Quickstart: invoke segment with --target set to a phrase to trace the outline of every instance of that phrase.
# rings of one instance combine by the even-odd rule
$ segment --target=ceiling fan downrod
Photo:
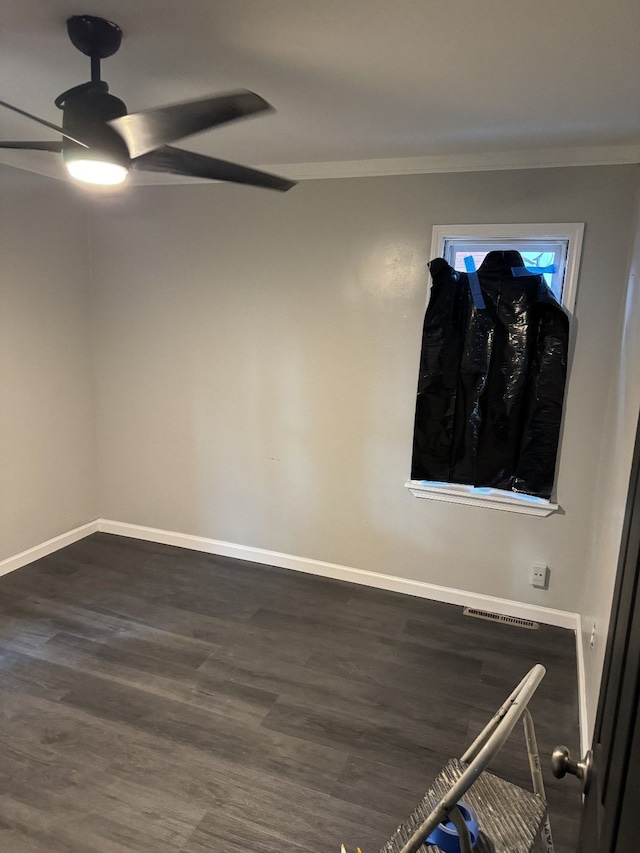
[[[100,76],[100,60],[111,56],[119,50],[122,39],[122,31],[118,25],[103,18],[97,18],[93,15],[72,15],[67,21],[67,31],[74,47],[91,60],[91,81],[68,89],[56,98],[55,105],[62,110],[72,97],[86,93],[106,95],[110,87]],[[98,116],[105,121],[126,114],[126,108],[120,100],[109,96],[108,101],[118,102],[115,110],[108,109]],[[106,103],[106,101],[94,99],[94,103]],[[83,101],[84,105],[90,101]]]

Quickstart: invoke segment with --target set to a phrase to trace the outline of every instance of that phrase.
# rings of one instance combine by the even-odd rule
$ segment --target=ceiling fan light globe
[[[129,170],[121,164],[94,158],[76,158],[66,161],[65,165],[70,175],[75,179],[82,182],[97,185],[118,185],[125,181]]]

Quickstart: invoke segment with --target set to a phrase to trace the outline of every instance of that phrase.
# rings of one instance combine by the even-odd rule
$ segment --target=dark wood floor
[[[220,853],[338,853],[340,842],[374,853],[419,800],[445,759],[459,754],[533,662],[542,662],[549,670],[532,706],[541,749],[547,755],[559,741],[578,753],[577,695],[574,638],[570,632],[548,626],[532,631],[467,619],[457,607],[276,569],[99,533],[0,579],[0,850],[10,853]],[[576,780],[555,781],[545,772],[558,853],[574,853],[579,797]],[[494,765],[496,772],[518,783],[528,784],[526,757],[519,729]]]

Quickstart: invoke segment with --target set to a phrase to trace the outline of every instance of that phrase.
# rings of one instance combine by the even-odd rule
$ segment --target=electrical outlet
[[[531,577],[531,586],[542,589],[548,589],[549,583],[549,567],[544,564],[534,564],[532,568]]]
[[[592,628],[590,636],[589,648],[593,651],[595,647],[596,643],[596,624],[594,621]]]

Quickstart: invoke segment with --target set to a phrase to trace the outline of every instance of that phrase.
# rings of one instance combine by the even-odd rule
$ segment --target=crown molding
[[[512,151],[500,151],[460,154],[428,155],[419,157],[360,160],[336,162],[278,165],[267,167],[275,171],[281,171],[296,180],[311,180],[316,179],[460,172],[471,171],[491,171],[561,167],[636,164],[640,163],[640,144],[633,145],[583,147]]]
[[[342,161],[310,163],[260,165],[255,168],[282,174],[289,178],[302,181],[326,179],[483,171],[496,171],[585,166],[627,165],[640,163],[640,144],[499,151]],[[0,164],[62,180],[68,180],[66,173],[51,154],[40,152],[22,152],[6,150],[0,152]],[[133,175],[130,184],[141,185],[211,184],[211,181],[175,176],[168,177],[151,173],[137,173]]]

